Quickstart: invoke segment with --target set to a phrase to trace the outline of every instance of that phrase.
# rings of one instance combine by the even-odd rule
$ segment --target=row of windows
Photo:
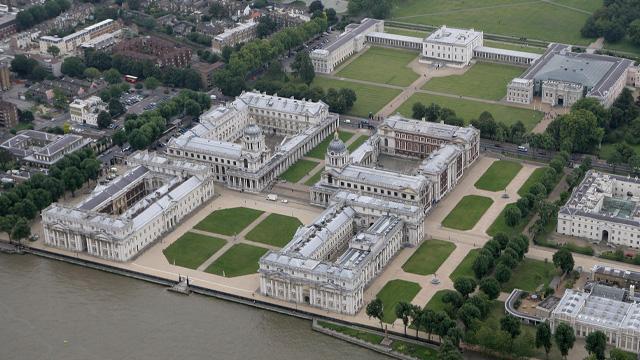
[[[340,181],[340,186],[344,187],[363,190],[366,188],[366,191],[389,196],[400,197],[404,199],[410,198],[411,200],[415,200],[415,195],[409,195],[405,193],[399,193],[395,191],[380,189],[373,187],[355,184],[348,182]]]

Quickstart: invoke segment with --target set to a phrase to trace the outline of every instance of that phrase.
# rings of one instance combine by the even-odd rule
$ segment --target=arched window
[[[247,168],[248,168],[248,160],[246,159],[244,159],[244,167]]]

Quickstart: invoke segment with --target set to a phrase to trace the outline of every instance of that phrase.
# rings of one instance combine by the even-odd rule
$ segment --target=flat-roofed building
[[[17,125],[18,121],[18,117],[17,108],[15,104],[0,99],[0,127],[9,128],[13,128]]]
[[[258,22],[250,21],[236,24],[234,28],[227,29],[222,33],[215,36],[212,42],[212,51],[215,53],[220,53],[225,46],[234,47],[236,44],[245,43],[256,38],[257,36],[257,31],[256,33]]]
[[[209,90],[215,87],[214,80],[214,76],[215,72],[224,67],[224,62],[220,61],[212,64],[200,62],[192,64],[191,67],[193,69],[199,74],[203,85],[205,89]]]
[[[463,67],[469,65],[474,56],[473,52],[474,48],[483,46],[483,33],[472,29],[464,29],[450,28],[444,25],[429,35],[424,41],[424,46],[422,50],[422,56],[427,62],[436,61],[442,61],[454,66]]]
[[[0,39],[4,39],[16,34],[17,30],[16,14],[12,13],[7,13],[0,15]]]
[[[0,144],[0,147],[10,152],[17,158],[33,166],[41,168],[47,169],[61,159],[66,155],[83,148],[93,141],[75,134],[56,135],[34,130],[26,130],[19,133],[15,136]]]
[[[77,54],[83,44],[88,43],[106,34],[112,34],[113,37],[118,36],[120,27],[118,23],[110,18],[84,28],[74,33],[61,38],[56,36],[42,36],[39,40],[39,48],[41,54],[47,54],[47,51],[50,46],[56,46],[60,51],[59,55],[63,57]]]
[[[12,86],[11,82],[10,69],[8,64],[0,64],[0,89],[3,91],[9,90]]]
[[[187,67],[191,63],[192,55],[192,51],[190,48],[173,41],[166,40],[155,36],[146,36],[129,39],[114,45],[113,52],[133,60],[140,61],[148,60],[160,67],[165,67],[169,66],[179,68]]]
[[[100,97],[92,96],[86,99],[76,99],[69,104],[69,109],[71,121],[80,124],[86,124],[94,126],[99,126],[97,121],[99,113],[107,110],[107,105]]]

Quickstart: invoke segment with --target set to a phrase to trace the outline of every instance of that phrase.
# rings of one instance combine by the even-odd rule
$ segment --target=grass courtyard
[[[417,93],[412,96],[399,107],[398,111],[406,117],[411,117],[412,113],[412,107],[417,101],[427,105],[434,103],[451,109],[468,124],[473,119],[477,119],[482,112],[486,111],[490,112],[496,121],[502,122],[509,126],[517,121],[521,121],[529,131],[542,119],[543,113],[539,111],[499,104],[486,103],[478,101],[463,99],[457,97],[434,95],[422,93]]]
[[[305,155],[308,157],[324,160],[328,145],[333,140],[334,136],[330,135]],[[343,142],[347,142],[354,134],[350,132],[342,131],[338,131],[338,136]],[[313,168],[309,169],[310,170]]]
[[[163,254],[169,263],[179,266],[192,269],[196,269],[204,262],[219,250],[226,244],[225,240],[195,233],[187,232],[168,247],[163,250]]]
[[[536,290],[541,284],[548,285],[557,272],[553,264],[554,263],[525,258],[513,271],[510,280],[506,283],[502,285],[502,292],[510,292],[515,288],[531,292]]]
[[[302,179],[306,175],[314,168],[320,163],[304,159],[300,159],[283,173],[279,176],[288,182],[292,183],[296,183]]]
[[[319,170],[315,173],[309,178],[305,182],[304,184],[308,186],[312,186],[316,184],[321,178],[321,177],[323,170]]]
[[[592,40],[584,38],[580,35],[580,30],[590,13],[602,5],[602,0],[559,0],[546,2],[540,1],[487,0],[480,1],[467,0],[400,0],[392,11],[392,20],[418,24],[425,24],[438,26],[444,24],[451,27],[472,28],[489,33],[544,40],[571,44],[586,45]],[[568,8],[562,5],[579,8],[575,9]]]
[[[420,246],[402,266],[403,270],[407,272],[422,275],[434,274],[443,263],[455,249],[456,246],[450,242],[434,239],[424,241]]]
[[[475,277],[475,274],[472,268],[473,264],[475,260],[479,255],[480,249],[474,249],[469,252],[456,268],[450,275],[450,279],[454,282],[457,278],[464,277]]]
[[[405,87],[409,85],[419,77],[419,75],[406,66],[419,55],[417,52],[395,49],[391,49],[379,47],[371,47],[363,54],[359,56],[353,61],[337,73],[336,76],[359,80],[369,81],[377,83],[394,85]]]
[[[348,146],[348,150],[351,152],[352,152],[362,145],[365,141],[366,142],[369,137],[365,135],[360,135]]]
[[[196,229],[219,234],[230,236],[238,234],[259,217],[263,212],[263,211],[241,207],[218,210],[213,212],[195,226]]]
[[[443,226],[454,229],[463,230],[468,230],[472,229],[486,211],[492,204],[493,200],[486,197],[475,195],[467,195],[461,199],[454,209],[446,216],[442,223]]]
[[[446,310],[449,305],[444,303],[443,300],[444,294],[445,296],[448,291],[453,291],[451,290],[440,290],[436,292],[425,306],[426,308],[436,312],[439,311],[446,311]]]
[[[384,314],[383,318],[383,322],[388,323],[393,323],[396,318],[395,311],[395,306],[401,301],[410,302],[418,293],[421,289],[420,285],[416,283],[403,280],[391,280],[381,289],[377,296],[383,303]]]
[[[518,162],[502,160],[498,160],[493,163],[477,181],[474,185],[476,188],[489,191],[500,191],[505,189],[522,168],[522,165]]]
[[[506,209],[510,207],[514,207],[517,205],[514,203],[507,204],[495,219],[486,232],[490,236],[494,236],[498,233],[501,232],[505,233],[510,236],[516,235],[522,233],[522,232],[529,221],[522,221],[513,227],[506,224],[505,215]]]
[[[523,184],[518,191],[518,195],[523,198],[535,184],[540,183],[544,175],[546,168],[542,167],[534,170],[532,173]]]
[[[418,30],[412,29],[399,28],[395,27],[385,26],[384,31],[386,33],[406,36],[423,38],[427,36],[430,32]]]
[[[362,117],[367,117],[371,111],[374,115],[393,99],[400,94],[401,90],[376,86],[361,84],[345,80],[338,80],[320,76],[316,76],[311,86],[319,86],[326,90],[330,88],[340,89],[341,88],[350,88],[356,93],[357,99],[353,107],[348,111],[347,115]]]
[[[248,240],[263,243],[274,246],[282,247],[290,241],[298,228],[302,223],[297,218],[278,214],[269,214],[266,218],[251,230],[245,237]]]
[[[227,277],[236,277],[256,273],[259,267],[258,261],[268,250],[264,248],[240,243],[234,245],[208,267],[205,272]]]
[[[506,86],[513,78],[519,76],[524,70],[523,68],[514,66],[490,63],[476,63],[462,75],[452,75],[444,77],[438,77],[430,79],[423,87],[423,89],[437,92],[491,100],[501,100],[506,94]]]

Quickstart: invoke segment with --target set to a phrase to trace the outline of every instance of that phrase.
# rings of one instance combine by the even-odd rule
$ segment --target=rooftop
[[[479,32],[472,29],[465,29],[449,28],[443,25],[443,26],[436,30],[428,36],[427,35],[426,41],[440,43],[445,44],[462,45],[466,45],[470,43],[480,36],[482,36],[482,32]]]

